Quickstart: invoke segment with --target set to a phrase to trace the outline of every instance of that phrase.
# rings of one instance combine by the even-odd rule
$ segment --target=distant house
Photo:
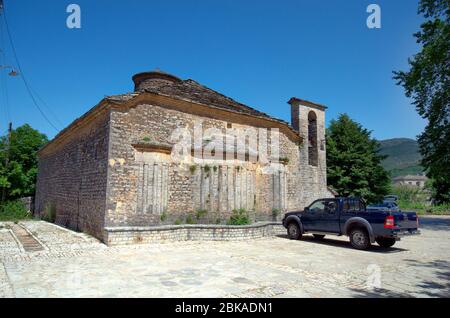
[[[395,185],[404,185],[422,188],[426,187],[425,186],[425,184],[428,179],[426,176],[418,175],[407,175],[405,176],[399,176],[393,179],[394,186]]]

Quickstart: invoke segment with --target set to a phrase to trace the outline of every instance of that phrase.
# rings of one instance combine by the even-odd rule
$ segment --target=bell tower
[[[303,139],[303,141],[299,148],[300,156],[300,169],[299,173],[302,183],[306,185],[304,190],[301,194],[305,205],[312,203],[312,201],[327,193],[326,166],[326,152],[325,129],[325,115],[327,107],[323,105],[293,97],[288,102],[291,106],[291,125],[299,134]]]

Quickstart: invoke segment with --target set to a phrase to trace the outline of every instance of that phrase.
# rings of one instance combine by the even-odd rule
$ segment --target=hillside
[[[389,157],[383,161],[383,165],[386,170],[390,171],[393,177],[403,175],[413,174],[414,175],[422,173],[423,170],[419,163],[421,158],[417,141],[405,138],[396,138],[387,140],[380,141],[381,146],[380,149],[380,154],[386,155]]]

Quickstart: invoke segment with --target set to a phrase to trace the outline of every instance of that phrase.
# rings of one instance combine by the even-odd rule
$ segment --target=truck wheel
[[[302,236],[302,234],[300,228],[298,224],[294,222],[293,222],[289,224],[287,229],[288,235],[289,238],[293,240],[299,240]]]
[[[320,240],[324,239],[325,235],[313,234],[313,237],[318,240]]]
[[[393,246],[395,244],[396,240],[393,238],[377,238],[376,241],[378,244],[379,245],[384,248],[389,248]]]
[[[369,248],[370,246],[370,238],[366,230],[358,228],[353,230],[350,233],[350,242],[353,248],[360,250],[365,250]]]

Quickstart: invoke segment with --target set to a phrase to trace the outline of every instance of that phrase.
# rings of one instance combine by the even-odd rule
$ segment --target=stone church
[[[135,92],[104,98],[94,107],[63,130],[38,153],[39,167],[34,212],[39,215],[54,214],[57,224],[91,234],[102,240],[106,239],[105,229],[130,227],[144,227],[186,223],[194,219],[197,223],[225,224],[234,210],[245,210],[253,221],[272,220],[286,211],[304,208],[317,198],[334,196],[327,187],[326,175],[325,122],[325,106],[296,98],[290,98],[291,124],[277,119],[225,96],[190,79],[184,80],[160,71],[153,71],[133,75]],[[200,146],[195,140],[195,123],[201,123],[201,129],[229,134],[232,130],[247,129],[277,133],[279,152],[268,152],[268,163],[263,164],[257,160],[251,160],[251,147],[244,144],[244,151],[240,154],[235,142],[224,150],[213,150],[215,158],[203,158],[201,149],[207,138],[200,136]],[[192,149],[181,162],[174,159],[174,132],[181,128],[194,135]],[[263,165],[278,167],[269,171]],[[264,134],[258,136],[258,142],[266,138]]]

